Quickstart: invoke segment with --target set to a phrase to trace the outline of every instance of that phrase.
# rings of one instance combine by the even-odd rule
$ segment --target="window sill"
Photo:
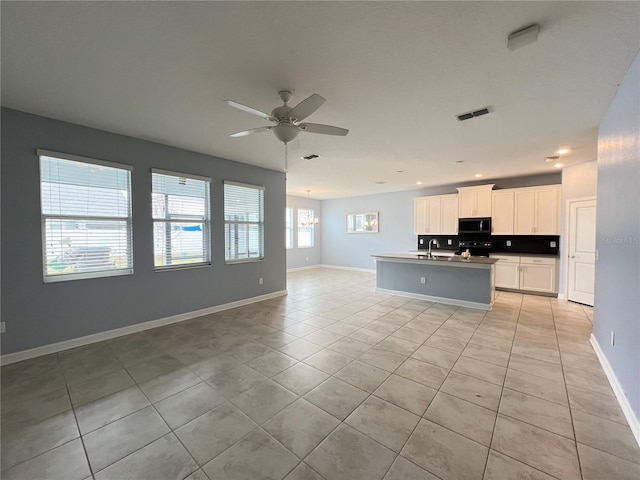
[[[157,273],[173,271],[193,269],[206,268],[211,266],[211,263],[199,263],[195,264],[188,264],[171,266],[161,267],[155,267],[153,271]]]
[[[264,257],[260,257],[262,258],[241,259],[237,260],[225,260],[225,265],[230,265],[248,263],[264,262]]]
[[[56,283],[69,281],[86,280],[122,276],[134,274],[133,269],[122,269],[124,270],[119,270],[88,273],[66,274],[44,277],[43,279],[43,283]]]

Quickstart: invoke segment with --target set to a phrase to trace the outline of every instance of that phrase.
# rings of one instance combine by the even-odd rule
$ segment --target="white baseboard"
[[[353,271],[367,273],[376,273],[376,269],[374,268],[370,269],[345,266],[334,265],[326,264],[322,264],[318,267],[325,268],[343,270]]]
[[[287,291],[283,290],[267,294],[240,300],[207,308],[144,322],[98,333],[17,352],[0,356],[0,365],[4,365],[45,355],[76,347],[98,342],[121,336],[159,327],[218,312],[287,295]]]
[[[445,304],[483,310],[491,310],[492,306],[488,304],[484,304],[480,303],[447,298],[426,295],[380,288],[376,288],[376,292],[397,296],[400,296],[415,299],[428,301]]]
[[[590,341],[613,390],[637,443],[640,447],[640,423],[634,412],[614,371],[592,332],[590,337]]]
[[[310,270],[320,268],[323,266],[319,264],[315,264],[313,265],[306,266],[300,267],[296,267],[288,269],[287,268],[287,273]]]

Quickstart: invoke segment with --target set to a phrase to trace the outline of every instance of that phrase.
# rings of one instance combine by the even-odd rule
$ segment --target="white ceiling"
[[[543,159],[565,145],[573,149],[564,161],[568,165],[596,159],[597,127],[640,45],[640,2],[568,2],[1,2],[2,102],[3,106],[278,170],[284,167],[284,147],[269,132],[233,139],[229,134],[269,123],[229,107],[222,100],[229,98],[267,112],[279,105],[278,90],[294,89],[293,105],[316,91],[328,101],[307,120],[351,129],[347,138],[301,133],[289,148],[288,194],[323,199],[417,188],[416,181],[422,180],[425,186],[467,182],[477,171],[494,178],[553,171]],[[541,26],[538,42],[515,51],[506,50],[507,33],[535,22]],[[453,115],[489,105],[495,110],[489,115],[460,123]],[[299,157],[316,152],[321,158],[307,162]]]

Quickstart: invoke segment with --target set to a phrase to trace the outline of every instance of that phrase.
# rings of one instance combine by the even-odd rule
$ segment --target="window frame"
[[[265,257],[265,190],[264,186],[250,184],[229,180],[223,180],[223,205],[224,237],[224,248],[225,264],[229,265],[264,261]],[[260,202],[259,221],[230,221],[226,219],[227,192],[226,185],[238,187],[253,189],[260,192]],[[241,258],[233,259],[227,258],[228,253],[227,246],[227,235],[228,225],[257,225],[259,233],[259,241],[260,257]]]
[[[294,241],[294,216],[295,208],[291,207],[285,207],[285,250],[291,250],[295,248]],[[287,229],[287,219],[289,225]],[[287,248],[287,241],[288,240],[289,245]]]
[[[54,283],[129,275],[134,274],[133,231],[132,186],[132,178],[133,166],[125,164],[76,155],[52,151],[44,149],[35,149],[38,157],[39,187],[39,200],[42,256],[42,267],[43,283]],[[43,196],[42,157],[57,159],[110,168],[126,171],[128,175],[127,188],[127,217],[108,216],[61,214],[47,214],[43,212]],[[124,222],[126,226],[126,238],[128,246],[128,267],[123,268],[99,270],[88,272],[52,275],[48,275],[47,244],[47,231],[46,224],[48,219],[60,220],[101,221],[117,221]]]
[[[315,248],[315,226],[316,224],[314,220],[315,218],[315,212],[313,208],[307,207],[303,208],[298,208],[296,217],[297,225],[296,232],[297,230],[296,240],[297,238],[297,248],[300,249]],[[310,245],[300,245],[300,228],[310,228]],[[310,218],[312,220],[310,224],[305,226],[301,225],[300,220],[300,211],[307,211],[307,218]]]
[[[203,234],[203,253],[207,260],[181,264],[161,265],[156,265],[155,254],[155,242],[152,249],[154,269],[155,272],[162,272],[195,268],[208,267],[212,265],[212,246],[211,223],[211,188],[212,178],[194,174],[161,169],[151,168],[151,190],[152,206],[151,217],[153,226],[154,236],[156,223],[191,222],[204,223]],[[205,182],[206,186],[206,190],[204,202],[205,210],[205,214],[203,219],[195,219],[188,216],[180,216],[173,219],[164,218],[166,219],[155,218],[153,210],[153,195],[160,192],[154,192],[153,187],[153,176],[154,174],[195,180]]]

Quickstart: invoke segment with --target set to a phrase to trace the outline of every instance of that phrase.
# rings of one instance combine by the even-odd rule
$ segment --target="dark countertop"
[[[458,255],[453,255],[429,258],[424,255],[412,253],[389,253],[387,254],[372,255],[375,259],[382,261],[395,261],[411,263],[421,263],[426,265],[431,264],[442,266],[471,267],[479,268],[492,265],[498,262],[496,258],[481,257],[472,257],[465,259]]]
[[[559,254],[532,253],[528,253],[506,252],[491,252],[490,255],[509,256],[514,256],[537,257],[559,258]]]

